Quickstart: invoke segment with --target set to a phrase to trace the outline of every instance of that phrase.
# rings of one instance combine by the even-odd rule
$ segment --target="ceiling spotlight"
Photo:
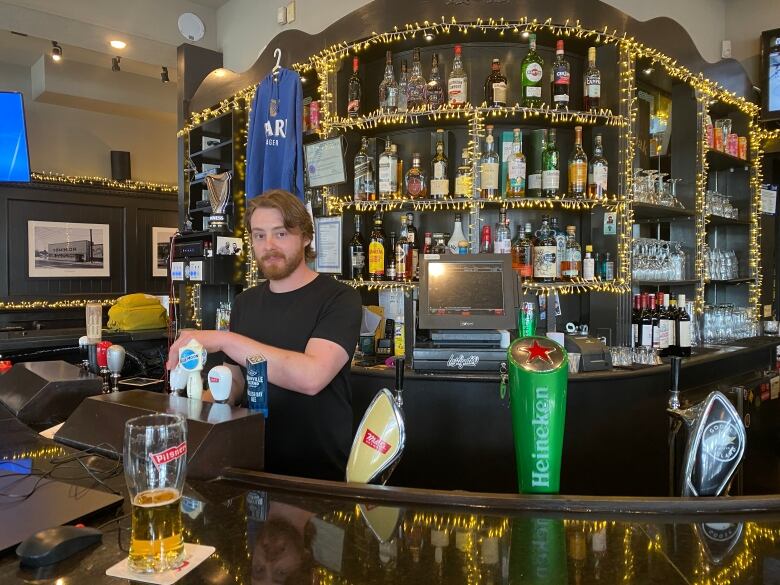
[[[51,56],[53,61],[57,62],[61,61],[63,52],[62,48],[57,41],[52,41],[52,45]]]
[[[126,48],[127,44],[123,41],[119,40],[111,40],[110,42],[110,46],[116,49],[122,49]]]
[[[644,75],[648,76],[652,74],[654,71],[653,67],[648,67],[644,69],[643,70]]]
[[[169,83],[170,79],[169,78],[168,68],[164,66],[162,66],[161,77],[161,81],[164,83]]]
[[[120,66],[120,62],[121,58],[118,56],[116,56],[112,58],[112,71],[117,72],[121,71]]]

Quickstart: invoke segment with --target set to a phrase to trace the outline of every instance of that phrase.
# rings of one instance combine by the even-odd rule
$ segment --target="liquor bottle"
[[[412,70],[408,81],[407,90],[407,109],[420,108],[426,105],[426,81],[422,74],[422,68],[420,60],[420,53],[419,48],[415,48],[413,54],[413,59]]]
[[[549,228],[548,221],[543,218],[540,230],[533,248],[534,262],[534,266],[533,273],[534,279],[544,282],[554,282],[556,278],[556,271],[557,243]]]
[[[395,180],[396,190],[394,196],[399,197],[403,196],[404,184],[404,180],[403,161],[398,155],[397,145],[393,143],[391,146],[391,153],[394,158],[395,156],[396,164],[396,182]]]
[[[581,275],[581,249],[575,238],[575,226],[567,226],[566,230],[567,234],[566,244],[563,261],[561,263],[561,275],[564,280],[577,280]]]
[[[354,194],[353,196],[355,201],[363,201],[368,200],[368,196],[367,181],[370,168],[369,164],[368,147],[368,139],[364,136],[361,141],[361,147],[354,160]]]
[[[368,269],[369,279],[373,281],[379,281],[384,279],[385,273],[385,236],[383,228],[382,216],[380,212],[377,212],[374,217],[374,225],[370,236],[368,262]]]
[[[676,317],[675,332],[676,330],[676,355],[683,357],[691,357],[691,335],[690,324],[691,318],[686,309],[685,295],[679,293],[677,303],[678,307]]]
[[[506,208],[502,206],[499,211],[499,219],[496,225],[493,249],[495,254],[511,254],[511,232],[507,220],[507,212]]]
[[[673,321],[670,317],[668,303],[669,294],[659,293],[657,295],[657,302],[659,314],[659,341],[658,348],[661,356],[667,356],[669,352],[670,338],[670,331],[673,327]]]
[[[589,47],[588,52],[588,66],[583,76],[583,107],[584,111],[598,110],[600,105],[600,100],[601,78],[599,69],[596,66],[596,51],[595,47]]]
[[[469,158],[469,153],[468,148],[463,148],[462,153],[462,164],[458,167],[455,182],[455,197],[473,197],[472,188],[473,182],[471,173],[472,169]]]
[[[464,106],[468,101],[468,82],[467,75],[463,67],[461,52],[462,54],[461,44],[455,45],[455,56],[453,60],[453,67],[448,82],[448,101],[451,106]]]
[[[536,35],[532,32],[529,36],[529,51],[523,60],[521,66],[522,94],[521,99],[523,107],[540,107],[542,104],[542,85],[544,61],[536,51]]]
[[[427,197],[427,178],[425,173],[421,166],[421,158],[419,153],[413,153],[412,158],[412,165],[407,172],[404,179],[405,191],[405,196],[414,199],[422,199]]]
[[[605,253],[604,268],[604,273],[603,280],[608,281],[614,280],[614,263],[609,252]]]
[[[457,213],[455,216],[455,220],[452,234],[447,243],[447,247],[450,253],[458,254],[458,245],[461,240],[466,240],[462,227],[462,221],[461,214]]]
[[[556,45],[556,57],[552,65],[550,74],[552,107],[556,109],[564,109],[568,108],[570,99],[570,65],[564,56],[564,44],[562,39],[558,39]]]
[[[532,134],[532,145],[536,146],[533,140],[536,136],[537,131],[540,139],[538,143],[538,149],[541,154],[535,153],[534,157],[528,161],[530,166],[529,167],[526,186],[526,194],[530,197],[538,197],[542,195],[542,160],[543,154],[546,148],[547,136],[547,129],[536,130]]]
[[[379,85],[379,98],[380,108],[386,112],[396,112],[398,103],[398,87],[395,79],[392,61],[392,53],[388,50],[386,53],[386,63],[383,81]]]
[[[349,80],[348,87],[348,100],[347,113],[350,118],[354,118],[360,115],[362,96],[362,84],[358,74],[359,64],[358,56],[353,56],[353,72]]]
[[[401,68],[401,71],[398,84],[398,89],[397,112],[407,112],[408,88],[408,82],[407,61],[403,60]]]
[[[407,270],[410,275],[410,279],[417,280],[419,275],[419,244],[417,230],[413,224],[414,220],[414,216],[412,212],[408,212],[406,215],[406,237],[409,247],[409,255],[407,259],[408,266]]]
[[[513,131],[513,141],[507,167],[506,193],[506,197],[524,197],[526,185],[526,160],[522,150],[522,131],[516,127]]]
[[[376,201],[377,199],[376,186],[374,178],[374,173],[372,168],[371,159],[369,162],[368,169],[366,175],[366,194],[367,200],[372,201]]]
[[[445,104],[446,100],[445,91],[442,85],[438,64],[438,56],[434,53],[432,58],[432,62],[430,78],[427,84],[426,91],[426,98],[429,109],[436,109]]]
[[[587,188],[588,162],[587,157],[582,147],[582,126],[575,126],[575,145],[568,162],[568,196],[577,199],[584,199]]]
[[[641,330],[640,345],[643,347],[652,347],[652,316],[649,307],[649,301],[647,293],[642,293],[641,300],[641,307],[642,311],[641,316]]]
[[[498,196],[500,159],[496,149],[493,134],[493,125],[486,125],[485,151],[482,155],[480,163],[481,196],[492,198]]]
[[[407,219],[405,213],[400,216],[401,226],[400,234],[395,243],[394,249],[395,271],[394,279],[399,282],[403,282],[411,280],[411,273],[407,271],[410,267],[409,255],[409,247],[407,237]]]
[[[652,324],[652,349],[660,349],[660,314],[657,306],[656,297],[653,293],[648,295],[649,307],[649,311]]]
[[[365,279],[366,275],[366,246],[361,231],[361,216],[357,213],[354,218],[354,233],[348,245],[348,256],[350,265],[349,268],[348,277],[354,280]]]
[[[560,228],[559,222],[557,217],[553,217],[548,219],[552,236],[555,238],[557,246],[556,265],[556,278],[560,280],[562,276],[561,271],[561,264],[564,258],[566,248],[567,238],[566,232]]]
[[[592,257],[592,251],[593,253],[592,245],[588,244],[585,248],[585,256],[582,263],[582,276],[583,280],[590,281],[594,281],[595,271],[594,260]]]
[[[479,250],[479,253],[493,253],[493,244],[492,240],[491,229],[489,225],[483,225],[481,230]]]
[[[379,199],[381,200],[393,198],[398,191],[397,170],[398,159],[397,154],[393,152],[391,146],[395,146],[387,140],[385,149],[379,158],[378,166],[379,168]]]
[[[517,224],[517,234],[516,238],[512,243],[512,264],[513,268],[522,279],[531,279],[533,276],[533,240],[532,227],[530,223],[526,223],[524,230],[522,224]]]
[[[633,306],[631,322],[632,331],[631,336],[631,347],[638,347],[641,345],[640,340],[641,314],[641,298],[640,294],[635,294],[633,297]]]
[[[542,154],[542,197],[554,198],[559,195],[560,177],[560,155],[556,145],[556,129],[549,129],[544,152]]]
[[[506,106],[507,100],[507,78],[500,73],[500,60],[495,57],[492,61],[491,72],[485,82],[484,89],[485,101],[488,107],[501,107]]]
[[[437,129],[436,153],[431,162],[431,171],[430,194],[433,199],[439,199],[449,195],[449,189],[448,160],[444,152],[444,130]]]
[[[603,155],[602,134],[595,134],[593,156],[589,162],[588,169],[588,197],[591,199],[601,199],[607,196],[608,167],[608,163]]]

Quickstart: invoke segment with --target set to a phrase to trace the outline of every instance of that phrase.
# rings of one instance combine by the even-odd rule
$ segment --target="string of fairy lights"
[[[171,194],[178,194],[178,186],[160,183],[126,180],[122,181],[94,176],[73,176],[50,172],[31,172],[31,180],[36,183],[57,184],[71,186],[86,186],[123,191],[144,192]]]

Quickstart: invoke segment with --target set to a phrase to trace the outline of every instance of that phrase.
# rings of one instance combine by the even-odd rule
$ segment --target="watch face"
[[[722,462],[728,462],[733,460],[737,455],[739,451],[739,435],[737,429],[732,423],[724,421],[714,421],[705,427],[702,440],[703,444],[703,451],[715,459]]]

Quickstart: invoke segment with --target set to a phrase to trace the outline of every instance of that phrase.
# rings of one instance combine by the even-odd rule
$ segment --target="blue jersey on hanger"
[[[283,68],[278,71],[276,78],[271,74],[265,77],[258,87],[252,104],[248,134],[246,164],[246,198],[250,199],[261,194],[267,190],[277,188],[287,190],[303,199],[302,107],[302,88],[299,75],[294,71]]]

